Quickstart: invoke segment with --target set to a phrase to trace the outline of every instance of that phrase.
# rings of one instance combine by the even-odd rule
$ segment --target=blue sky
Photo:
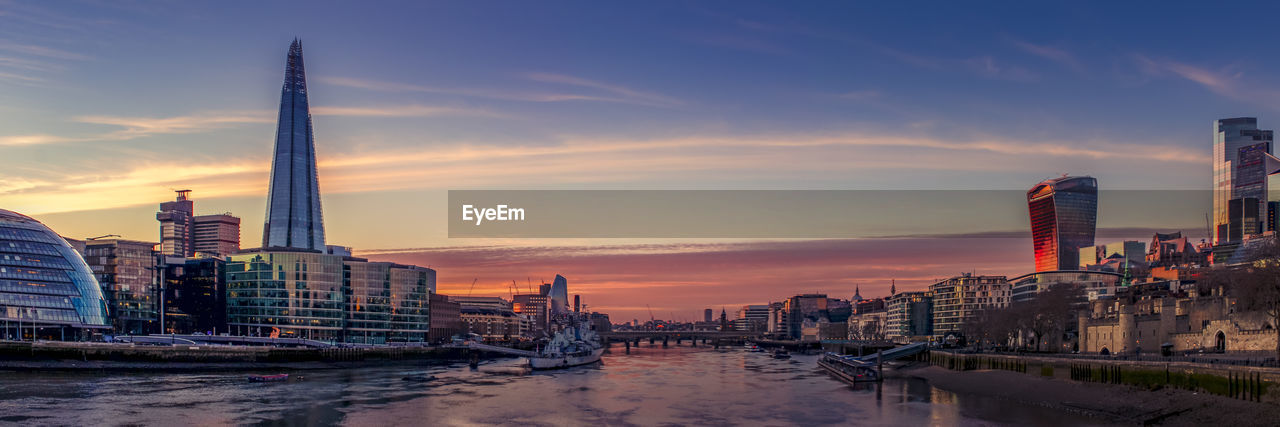
[[[1220,9],[1245,19],[1275,14],[1265,6],[1067,4],[1053,7],[1010,2],[991,5],[708,2],[610,3],[590,2],[398,3],[302,2],[0,2],[0,207],[33,214],[70,235],[122,234],[139,239],[156,240],[151,212],[177,188],[192,188],[199,212],[231,211],[245,218],[244,240],[257,241],[284,56],[292,37],[303,39],[330,239],[362,247],[420,247],[443,243],[443,191],[452,188],[913,188],[1022,189],[1059,173],[1092,174],[1104,188],[1207,188],[1211,120],[1221,117],[1256,115],[1265,128],[1278,124],[1276,58],[1265,54],[1277,39],[1266,24],[1226,24]],[[369,229],[368,223],[398,224],[423,221],[422,230]]]

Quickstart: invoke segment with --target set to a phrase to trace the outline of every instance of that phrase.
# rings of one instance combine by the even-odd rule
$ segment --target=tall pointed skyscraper
[[[288,247],[323,251],[325,247],[324,232],[316,168],[316,160],[310,115],[309,111],[301,42],[295,38],[289,49],[282,92],[273,160],[266,219],[263,236],[263,247]]]

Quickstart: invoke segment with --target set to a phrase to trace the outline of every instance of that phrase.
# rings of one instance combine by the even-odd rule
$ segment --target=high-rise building
[[[194,227],[193,220],[193,202],[188,198],[190,190],[176,190],[177,196],[175,201],[160,203],[160,211],[156,214],[156,218],[160,223],[160,254],[187,257],[194,255],[193,236]]]
[[[557,273],[548,292],[548,299],[550,306],[550,314],[553,316],[569,313],[570,308],[569,304],[567,288],[567,279]]]
[[[1097,180],[1089,176],[1073,177],[1064,176],[1043,181],[1030,189],[1027,194],[1036,271],[1075,270],[1079,267],[1079,248],[1094,245],[1097,210]]]
[[[1244,236],[1263,232],[1261,221],[1267,217],[1266,208],[1268,200],[1267,184],[1269,175],[1275,171],[1278,162],[1272,154],[1273,131],[1257,128],[1257,119],[1252,117],[1237,117],[1214,121],[1213,162],[1213,243],[1239,242]],[[1233,206],[1237,215],[1231,215]]]
[[[430,294],[435,290],[436,274],[430,268],[371,261],[351,256],[350,248],[325,244],[315,169],[315,157],[308,111],[300,41],[295,40],[289,51],[283,90],[262,248],[239,251],[226,257],[227,319],[229,329],[236,335],[277,336],[357,343],[425,342],[430,331]]]
[[[295,38],[289,49],[281,98],[262,246],[266,248],[280,247],[324,251],[326,247],[316,166],[316,158],[308,100],[301,42]]]
[[[158,292],[156,243],[118,239],[99,239],[86,241],[85,259],[101,287],[109,305],[109,312],[116,333],[128,334],[147,334],[159,332],[159,301],[161,297]]]
[[[545,330],[548,324],[548,298],[545,292],[537,294],[517,294],[512,297],[512,308],[515,313],[529,316],[533,322],[533,330],[538,331]],[[549,287],[541,287],[540,290],[549,290]]]
[[[1080,248],[1079,253],[1079,263],[1078,270],[1086,270],[1086,266],[1100,264],[1109,258],[1117,255],[1129,262],[1145,260],[1146,254],[1146,243],[1139,241],[1131,241],[1115,242],[1102,245],[1097,245]]]
[[[229,255],[234,253],[240,249],[240,219],[228,213],[226,214],[203,215],[193,217],[193,233],[192,244],[195,252],[205,253],[218,257]]]
[[[97,281],[81,254],[77,252],[69,242],[41,223],[27,216],[6,210],[0,209],[0,319],[5,328],[0,332],[0,339],[57,339],[88,338],[89,331],[109,329],[107,304]]]
[[[708,308],[704,310],[704,322],[710,323],[713,319],[713,310],[709,308]]]

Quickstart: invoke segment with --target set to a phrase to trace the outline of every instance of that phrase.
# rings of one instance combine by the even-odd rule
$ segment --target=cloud
[[[0,50],[57,59],[70,60],[88,60],[93,58],[89,56],[49,47],[36,45],[18,43],[6,40],[0,40]]]
[[[185,134],[202,132],[249,123],[274,123],[273,113],[265,111],[211,111],[188,115],[160,118],[150,117],[93,115],[74,117],[73,121],[83,123],[116,126],[125,129],[89,138],[108,140],[125,140],[161,134]]]
[[[414,105],[404,105],[400,106],[366,107],[315,107],[310,109],[313,115],[333,116],[372,117],[419,117],[454,116],[507,117],[502,114],[480,109]]]
[[[1134,59],[1143,73],[1157,77],[1173,76],[1193,82],[1220,96],[1273,109],[1280,109],[1280,104],[1276,100],[1280,93],[1280,89],[1260,83],[1244,81],[1244,72],[1234,71],[1235,66],[1229,66],[1214,70],[1178,61],[1155,59],[1140,55],[1134,55]]]
[[[528,73],[524,77],[537,82],[560,84],[595,89],[610,93],[630,102],[638,104],[666,107],[683,105],[685,103],[678,99],[655,93],[639,91],[623,86],[568,75],[551,73]]]
[[[987,55],[968,59],[964,62],[965,66],[976,74],[989,78],[1023,82],[1028,82],[1038,80],[1038,75],[1022,67],[1003,65],[998,64],[992,56]]]
[[[1010,43],[1027,53],[1065,65],[1077,72],[1084,73],[1084,68],[1071,53],[1061,49],[1043,45],[1039,45],[1020,40],[1010,39]]]
[[[96,115],[77,116],[71,120],[80,123],[119,127],[124,129],[81,136],[64,136],[48,134],[39,134],[0,136],[0,146],[15,146],[97,141],[121,141],[160,135],[187,134],[207,132],[250,124],[268,124],[277,122],[276,112],[268,110],[233,110],[229,111],[208,111],[179,116],[163,117]],[[493,117],[508,117],[502,114],[480,109],[416,105],[397,105],[389,106],[345,107],[341,106],[329,107],[320,106],[311,108],[313,115],[334,116],[399,118],[404,117],[468,116]]]
[[[1005,163],[1004,171],[1038,173],[1061,159],[1199,165],[1207,162],[1207,154],[1179,148],[1103,141],[1089,143],[1006,139],[947,140],[928,137],[850,132],[830,135],[704,136],[658,139],[614,139],[584,136],[562,137],[558,143],[535,145],[454,142],[447,145],[416,144],[401,148],[347,152],[319,149],[319,172],[326,194],[455,188],[602,185],[642,182],[687,186],[690,181],[712,188],[723,182],[847,179],[857,174],[912,171],[990,173],[992,158]],[[201,183],[207,197],[260,195],[264,193],[270,162],[266,151],[250,156],[203,159],[199,161],[147,162],[124,160],[93,173],[51,174],[34,178],[50,181],[39,188],[0,190],[0,205],[30,213],[74,211],[150,204],[170,187]],[[195,121],[97,117],[97,122],[129,127],[126,131],[135,136],[150,132],[184,132],[232,123],[265,122],[252,115],[229,114],[215,121]],[[36,134],[29,143],[46,143]],[[374,138],[356,136],[352,139],[367,142]],[[337,146],[358,146],[337,141]],[[1,173],[0,179],[13,179]]]
[[[452,87],[436,87],[394,82],[385,82],[372,80],[342,77],[317,77],[316,81],[332,85],[384,92],[415,92],[445,94],[479,98],[528,102],[563,102],[580,101],[622,103],[635,103],[626,99],[619,98],[568,93],[519,90]]]

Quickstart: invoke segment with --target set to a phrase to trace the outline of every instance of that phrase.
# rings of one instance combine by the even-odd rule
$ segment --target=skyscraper
[[[160,254],[184,257],[192,256],[194,251],[193,238],[193,202],[188,198],[190,190],[176,190],[177,196],[175,201],[160,203],[160,211],[156,213],[156,218],[160,223]]]
[[[1268,199],[1267,190],[1267,179],[1270,172],[1274,172],[1276,160],[1272,153],[1273,131],[1257,129],[1257,119],[1252,117],[1237,117],[1214,121],[1213,162],[1213,242],[1220,243],[1242,240],[1243,236],[1262,232],[1261,221],[1268,216],[1265,211]],[[1235,206],[1236,215],[1232,216],[1232,206]]]
[[[1036,267],[1036,271],[1077,270],[1079,263],[1079,248],[1093,246],[1096,227],[1097,201],[1097,180],[1089,176],[1075,177],[1065,176],[1042,181],[1027,192],[1031,228]]]
[[[289,49],[280,106],[263,240],[263,248],[278,247],[325,251],[325,243],[311,121],[309,111],[301,42],[295,38]]]

